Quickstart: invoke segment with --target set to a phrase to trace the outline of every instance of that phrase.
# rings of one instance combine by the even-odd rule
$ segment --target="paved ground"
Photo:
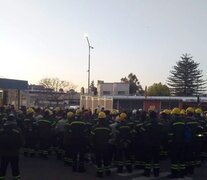
[[[75,180],[96,180],[101,178],[99,178],[95,177],[95,170],[94,165],[90,164],[86,166],[87,170],[87,172],[83,173],[74,173],[72,172],[70,167],[68,167],[64,166],[62,161],[59,161],[54,158],[50,158],[49,160],[43,160],[36,157],[37,158],[26,158],[21,156],[20,163],[21,175],[23,180],[70,180],[68,179]],[[158,178],[154,178],[153,176],[148,178],[142,176],[143,170],[136,170],[131,174],[125,173],[121,174],[117,174],[115,168],[112,168],[112,175],[109,177],[105,177],[101,179],[125,180],[167,180],[166,176],[171,172],[169,172],[169,168],[170,164],[169,161],[162,161],[161,166],[161,170],[160,177]],[[184,180],[206,180],[207,178],[207,162],[202,165],[203,166],[195,171],[195,175],[191,177],[185,177]],[[8,180],[12,179],[10,170],[8,170]]]

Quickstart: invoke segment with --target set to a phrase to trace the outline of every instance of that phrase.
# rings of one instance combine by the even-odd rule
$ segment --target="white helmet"
[[[135,115],[137,112],[136,108],[135,110],[134,108],[132,111],[132,115],[133,113]]]

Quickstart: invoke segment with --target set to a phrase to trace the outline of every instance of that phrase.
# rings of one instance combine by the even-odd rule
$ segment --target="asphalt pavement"
[[[77,173],[72,172],[71,167],[65,166],[64,167],[63,161],[59,160],[55,160],[57,159],[55,157],[51,157],[47,160],[43,160],[38,157],[33,158],[20,156],[20,167],[22,180],[96,180],[100,179],[127,180],[168,180],[167,175],[170,174],[170,164],[169,160],[161,161],[161,168],[160,177],[156,178],[152,175],[151,177],[146,177],[142,176],[143,170],[134,170],[131,174],[124,172],[126,173],[118,174],[116,172],[116,168],[111,168],[112,174],[110,177],[105,176],[102,178],[98,178],[94,175],[96,175],[95,170],[96,172],[95,167],[92,163],[88,164],[86,164],[86,169],[88,170],[84,173]],[[189,176],[181,179],[184,180],[207,180],[207,162],[204,162],[201,168],[196,168],[195,173],[193,176]],[[7,179],[5,180],[10,180],[12,179],[10,167],[9,168],[7,174]]]

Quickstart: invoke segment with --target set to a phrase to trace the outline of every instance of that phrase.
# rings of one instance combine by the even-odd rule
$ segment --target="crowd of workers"
[[[52,110],[48,108],[27,108],[19,110],[15,110],[13,106],[0,108],[0,180],[5,178],[8,164],[11,163],[13,179],[20,179],[20,173],[18,164],[19,158],[19,151],[21,150],[24,156],[31,157],[37,156],[43,159],[47,159],[51,156],[55,154],[58,160],[63,160],[65,165],[71,166],[74,172],[86,172],[85,164],[89,161],[96,165],[96,175],[101,178],[104,174],[108,176],[111,174],[111,166],[117,167],[117,172],[120,173],[126,172],[130,173],[135,169],[143,169],[143,175],[149,177],[152,171],[155,177],[159,177],[161,158],[170,158],[171,162],[171,174],[167,177],[172,178],[182,178],[187,175],[193,174],[196,167],[200,167],[202,162],[207,154],[207,118],[200,108],[196,108],[188,107],[186,110],[177,108],[170,110],[166,109],[158,113],[154,110],[144,111],[135,109],[131,112],[114,110],[110,111],[98,108],[92,113],[89,109],[63,110],[58,107]]]

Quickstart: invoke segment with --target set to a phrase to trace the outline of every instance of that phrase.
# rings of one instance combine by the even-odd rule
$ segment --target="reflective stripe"
[[[105,171],[106,170],[109,170],[110,168],[110,166],[104,166]]]
[[[185,123],[188,125],[197,125],[198,123],[194,121],[190,122]]]
[[[145,164],[145,168],[147,169],[151,169],[152,165],[153,164]]]
[[[184,164],[180,164],[180,169],[183,170],[185,169],[186,165]]]
[[[128,126],[122,126],[118,128],[121,129],[125,129],[123,128],[130,129],[130,127]]]
[[[123,164],[123,162],[121,161],[116,161],[116,163],[118,166],[122,166]]]
[[[184,122],[177,122],[173,123],[173,126],[178,125],[185,125]]]
[[[98,130],[104,130],[111,131],[111,129],[102,127],[98,127],[94,129],[95,131]]]
[[[20,132],[18,130],[14,129],[11,130],[14,132],[15,132],[19,134]]]
[[[20,175],[18,176],[14,176],[13,179],[16,180],[20,179]]]
[[[180,167],[176,164],[172,164],[171,167],[171,169],[176,170],[180,169],[178,168]]]
[[[95,134],[92,130],[91,133],[92,135],[96,135]]]
[[[79,124],[86,125],[86,123],[81,121],[74,121],[73,123],[72,121],[70,125]]]
[[[41,122],[51,123],[49,122],[51,121],[46,120],[39,120],[38,123]]]
[[[101,173],[105,170],[102,168],[98,168],[98,166],[96,171]]]
[[[131,161],[126,161],[125,164],[127,165],[131,165],[132,164]]]
[[[171,133],[168,133],[169,136],[173,136],[175,134]]]
[[[153,168],[157,168],[156,169],[160,168],[160,164],[153,164]]]

